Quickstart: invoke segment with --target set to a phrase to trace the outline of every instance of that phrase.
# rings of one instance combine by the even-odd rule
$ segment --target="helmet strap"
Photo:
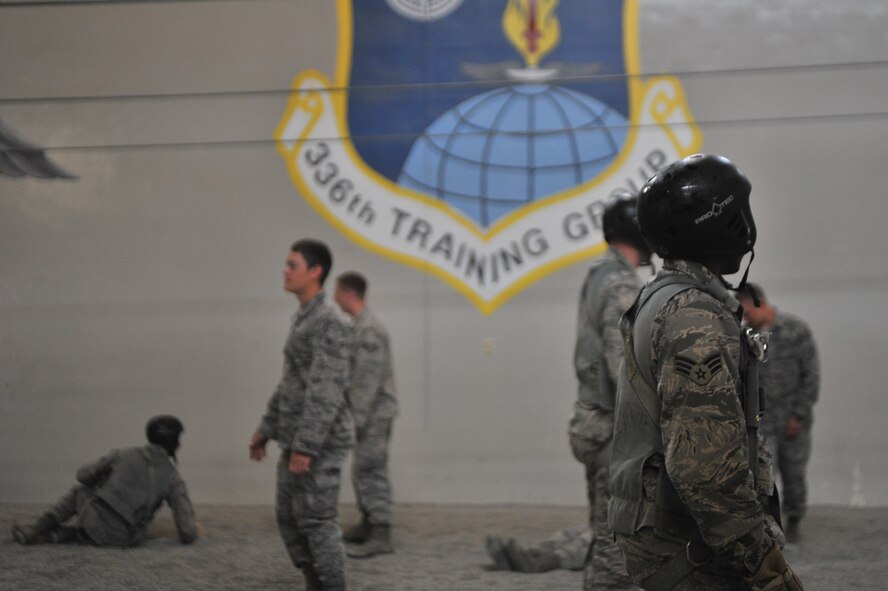
[[[655,276],[657,272],[657,268],[655,263],[653,259],[653,255],[652,254],[648,261],[648,266],[650,267],[651,271],[651,276]]]
[[[741,292],[746,288],[748,276],[751,264],[755,256],[754,249],[750,250],[751,255],[743,275],[739,284],[735,287],[726,282],[729,289],[736,292]],[[761,304],[757,294],[754,289],[749,291],[755,307],[761,307]]]

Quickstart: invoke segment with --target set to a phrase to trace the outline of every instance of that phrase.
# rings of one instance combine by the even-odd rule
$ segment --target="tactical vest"
[[[144,447],[128,448],[122,451],[108,478],[96,491],[96,496],[100,498],[133,528],[139,530],[146,527],[164,499],[176,475],[176,469],[163,450],[158,446],[150,444]]]
[[[604,300],[600,293],[605,280],[612,274],[625,268],[618,260],[603,263],[592,271],[592,279],[584,284],[580,297],[580,309],[578,315],[578,326],[588,322],[593,324],[593,330],[582,338],[578,338],[575,350],[575,366],[579,380],[578,397],[579,404],[587,409],[598,408],[613,412],[616,388],[609,374],[601,336],[602,328],[596,320],[601,318]],[[594,309],[590,310],[584,309],[582,305],[587,300],[588,294],[593,294]],[[594,373],[594,380],[589,379],[588,373]]]
[[[699,535],[696,524],[679,498],[662,464],[660,470],[655,504],[643,503],[642,472],[647,461],[655,455],[664,456],[660,426],[661,407],[652,370],[651,350],[652,344],[651,333],[654,318],[662,307],[674,296],[689,289],[698,289],[713,297],[731,310],[739,310],[739,303],[717,279],[704,283],[688,274],[658,276],[644,288],[624,316],[623,334],[626,346],[626,357],[621,367],[620,390],[616,406],[612,455],[610,467],[610,496],[608,511],[608,522],[613,531],[630,536],[644,526],[654,527],[661,536],[685,542]],[[759,398],[756,391],[755,401],[747,404],[748,388],[740,399],[747,411],[747,443],[750,465],[755,475],[757,446],[756,437]],[[741,357],[739,366],[741,378],[757,389],[755,376],[750,374],[750,367],[755,365],[747,350],[746,340],[741,338]]]

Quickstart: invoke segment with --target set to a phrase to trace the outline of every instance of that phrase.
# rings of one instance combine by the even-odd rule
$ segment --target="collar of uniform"
[[[321,305],[325,298],[325,294],[323,290],[321,290],[307,303],[299,308],[297,314],[297,318],[301,318],[309,314]]]
[[[150,455],[155,455],[159,458],[168,458],[169,455],[165,449],[161,446],[157,444],[149,442],[145,447],[146,452]]]
[[[612,246],[609,245],[606,251],[601,257],[603,260],[609,258],[618,262],[628,269],[632,270],[632,266],[623,254],[618,250]]]
[[[369,313],[369,309],[366,305],[359,313],[354,316],[353,320],[353,324],[357,325],[360,321],[367,317]]]
[[[720,277],[713,273],[701,263],[688,260],[668,259],[663,262],[663,270],[689,275],[706,287],[706,291],[721,302],[722,304],[739,318],[742,318],[742,309],[739,302],[734,295],[729,291],[727,283]]]

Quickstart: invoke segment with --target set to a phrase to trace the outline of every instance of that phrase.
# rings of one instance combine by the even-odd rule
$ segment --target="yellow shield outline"
[[[343,146],[353,163],[369,178],[392,193],[443,212],[469,232],[482,240],[487,241],[518,221],[556,203],[572,198],[608,181],[615,171],[620,170],[638,139],[643,97],[656,86],[666,83],[671,87],[671,96],[660,93],[653,97],[650,114],[653,120],[660,125],[680,157],[695,153],[702,144],[702,135],[691,117],[684,92],[678,79],[673,76],[655,76],[645,79],[641,78],[638,31],[638,0],[623,0],[623,45],[629,96],[630,126],[625,142],[616,158],[603,172],[590,181],[527,205],[499,219],[485,230],[481,230],[474,221],[440,201],[429,196],[401,187],[366,164],[351,142],[346,114],[348,85],[350,80],[353,32],[352,0],[337,0],[337,58],[333,83],[321,72],[311,69],[300,72],[291,84],[293,90],[275,134],[277,149],[286,164],[292,181],[305,199],[325,220],[361,247],[401,263],[427,272],[441,279],[469,299],[485,315],[491,314],[510,298],[549,274],[580,261],[600,255],[607,247],[603,242],[567,253],[541,266],[512,283],[491,299],[485,299],[466,282],[423,258],[402,253],[376,243],[351,228],[325,206],[322,200],[308,185],[292,157],[293,150],[285,145],[285,132],[288,123],[298,109],[309,113],[312,118],[305,126],[297,142],[312,141],[311,132],[323,109],[319,97],[302,89],[304,80],[312,78],[322,81],[327,88],[339,129],[344,130]],[[680,125],[686,127],[691,139],[682,141],[671,127],[676,110],[681,116]]]

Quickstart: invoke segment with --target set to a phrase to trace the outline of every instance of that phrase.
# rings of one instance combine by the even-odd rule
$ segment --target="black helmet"
[[[756,228],[749,205],[751,185],[746,176],[731,162],[722,156],[696,154],[670,164],[648,180],[641,190],[638,203],[638,218],[642,233],[653,250],[663,258],[682,258],[699,261],[703,259],[720,262],[722,274],[729,274],[737,271],[743,256],[752,249],[756,240]]]
[[[637,212],[637,197],[624,197],[610,200],[605,206],[602,217],[602,225],[605,239],[608,243],[617,242],[623,242],[639,250],[642,264],[650,262],[651,249],[643,236],[638,223]]]
[[[179,445],[179,440],[180,434],[184,431],[184,427],[179,419],[171,415],[159,415],[150,419],[146,426],[146,435],[149,442],[156,444],[164,448],[167,452],[169,456],[175,458],[175,453]]]

